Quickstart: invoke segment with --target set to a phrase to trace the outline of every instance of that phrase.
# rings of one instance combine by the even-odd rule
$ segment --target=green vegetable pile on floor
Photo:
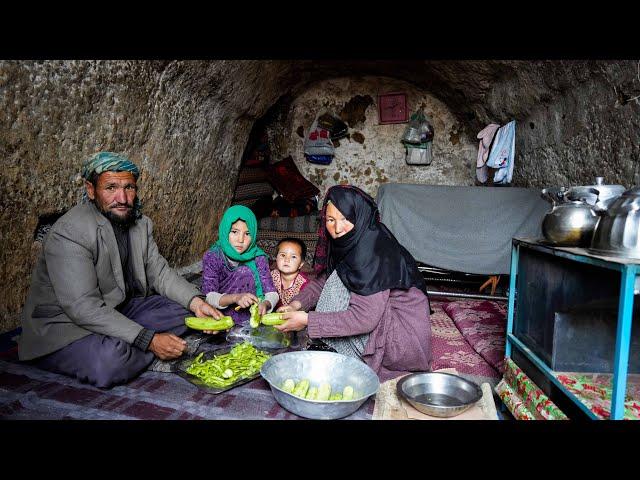
[[[211,387],[222,388],[226,387],[242,379],[247,378],[259,372],[262,365],[271,355],[257,349],[248,342],[244,342],[233,347],[228,353],[220,355],[215,355],[211,360],[202,360],[204,352],[200,353],[186,370],[186,372],[197,377],[207,385]]]

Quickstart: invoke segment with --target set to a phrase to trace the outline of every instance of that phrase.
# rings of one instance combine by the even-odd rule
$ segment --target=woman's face
[[[325,223],[327,230],[332,238],[335,239],[344,235],[354,228],[354,224],[347,220],[341,212],[330,202],[327,204],[326,215],[326,223]]]
[[[251,236],[249,232],[248,228],[246,224],[243,220],[239,220],[233,223],[229,234],[229,242],[233,248],[235,248],[240,254],[247,250],[251,243]]]

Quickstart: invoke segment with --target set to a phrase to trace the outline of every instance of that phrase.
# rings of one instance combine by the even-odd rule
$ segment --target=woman
[[[334,186],[328,190],[323,206],[318,247],[316,251],[316,267],[324,271],[286,306],[280,308],[286,322],[276,328],[284,332],[301,330],[307,327],[309,338],[320,339],[340,353],[360,358],[376,372],[382,381],[398,376],[409,371],[429,371],[431,356],[431,331],[428,300],[424,281],[413,258],[380,220],[377,207],[373,199],[363,191],[354,186]]]

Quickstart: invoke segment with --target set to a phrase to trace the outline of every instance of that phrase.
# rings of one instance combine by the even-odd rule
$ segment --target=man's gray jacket
[[[22,332],[19,342],[19,359],[28,360],[48,354],[92,333],[97,333],[118,338],[132,344],[144,327],[117,311],[115,307],[125,300],[125,284],[118,247],[111,223],[91,202],[73,207],[54,224],[44,242],[43,251],[32,274],[31,285],[23,311]],[[152,233],[153,225],[149,217],[143,216],[130,228],[130,254],[133,260],[135,277],[148,295],[157,293],[175,301],[187,309],[194,296],[200,295],[199,290],[176,273],[159,252]]]

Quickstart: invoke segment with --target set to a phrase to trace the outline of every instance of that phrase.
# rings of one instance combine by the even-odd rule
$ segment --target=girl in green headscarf
[[[246,206],[234,205],[223,214],[218,230],[218,239],[203,256],[203,271],[202,290],[206,297],[208,303],[221,310],[224,315],[232,315],[236,324],[245,324],[249,319],[248,306],[258,302],[260,315],[270,312],[277,303],[278,297],[270,274],[269,260],[265,252],[256,245],[257,231],[257,220],[253,212]],[[234,310],[236,306],[241,307],[239,311]]]

